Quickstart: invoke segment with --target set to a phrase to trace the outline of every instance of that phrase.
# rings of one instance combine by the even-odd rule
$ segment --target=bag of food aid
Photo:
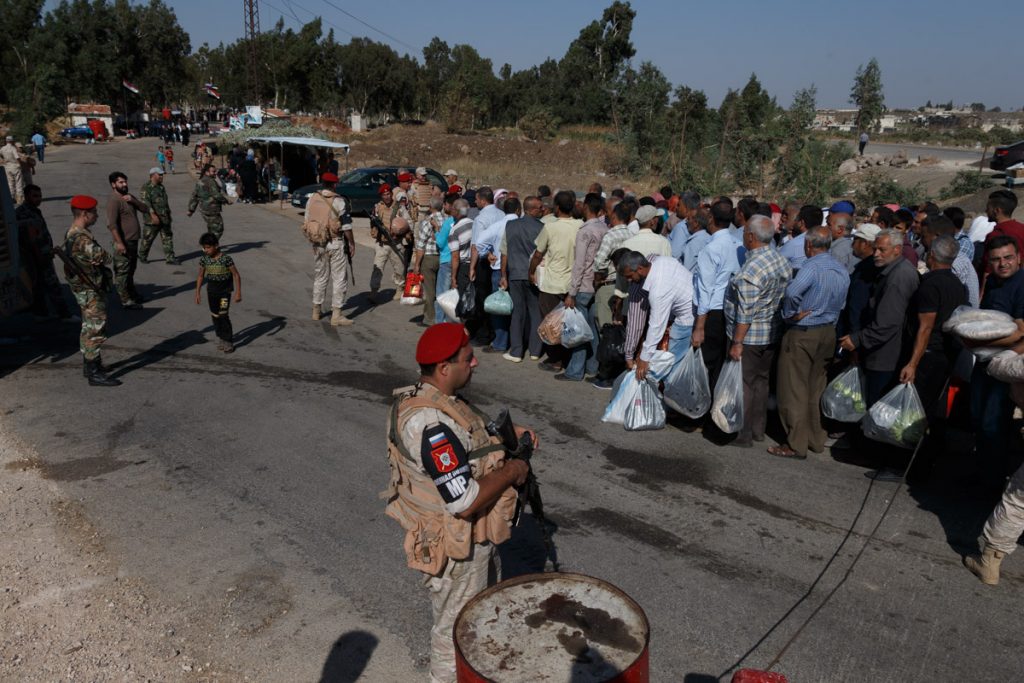
[[[577,308],[565,308],[562,319],[561,344],[567,348],[571,348],[593,341],[593,335],[585,315]]]
[[[541,322],[538,328],[538,334],[543,342],[549,345],[556,346],[562,344],[562,320],[566,309],[563,304],[559,304],[556,308],[551,311]]]
[[[924,407],[912,382],[899,385],[889,392],[873,405],[862,420],[862,428],[865,436],[874,440],[904,448],[913,449],[925,434],[927,427],[927,420]]]
[[[714,422],[724,433],[730,434],[739,432],[744,423],[742,365],[741,361],[728,360],[725,364],[721,372],[715,389],[711,415]]]
[[[513,305],[511,296],[506,290],[498,289],[486,298],[484,302],[484,309],[486,313],[494,315],[511,315]]]
[[[450,289],[437,296],[436,302],[440,307],[446,316],[451,320],[457,320],[456,309],[459,302],[459,294],[457,289]]]
[[[825,417],[841,422],[847,422],[851,423],[860,421],[866,413],[866,406],[863,394],[863,382],[860,368],[854,365],[836,377],[826,388],[821,397],[820,402],[822,413]]]
[[[663,392],[665,405],[692,419],[696,419],[705,415],[711,406],[712,398],[707,371],[700,348],[691,348],[675,366],[665,379]]]
[[[411,272],[407,274],[403,294],[399,303],[407,305],[417,305],[423,303],[423,275]]]
[[[662,399],[657,387],[657,381],[648,375],[643,381],[637,381],[637,388],[630,402],[626,407],[623,424],[627,431],[659,430],[665,427],[666,416]],[[635,371],[633,375],[635,381]]]

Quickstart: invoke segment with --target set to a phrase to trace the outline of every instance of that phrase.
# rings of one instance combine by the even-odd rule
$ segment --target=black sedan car
[[[371,167],[352,170],[340,176],[336,192],[347,200],[351,213],[369,214],[379,199],[378,189],[384,182],[393,187],[397,187],[397,175],[399,167]],[[292,206],[305,209],[309,196],[320,189],[321,185],[313,184],[301,187],[293,192],[291,200]],[[432,184],[440,186],[443,192],[449,187],[443,176],[435,170],[427,168],[427,177]]]
[[[1024,162],[1024,140],[1010,145],[996,147],[990,162],[990,169],[998,171],[1004,171],[1009,167],[1019,163]]]

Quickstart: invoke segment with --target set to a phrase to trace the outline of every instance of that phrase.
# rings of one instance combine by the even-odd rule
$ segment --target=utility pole
[[[248,43],[248,86],[249,104],[260,105],[259,96],[260,92],[258,78],[258,47],[257,40],[260,32],[258,0],[243,0],[244,11],[245,37]]]

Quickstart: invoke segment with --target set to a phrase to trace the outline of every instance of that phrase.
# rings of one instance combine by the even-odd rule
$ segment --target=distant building
[[[71,125],[74,127],[87,125],[90,120],[100,120],[106,125],[107,129],[113,131],[114,124],[111,106],[92,103],[71,103],[68,108],[68,113],[71,118]]]

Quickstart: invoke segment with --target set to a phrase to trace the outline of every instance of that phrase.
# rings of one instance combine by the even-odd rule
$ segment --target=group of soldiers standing
[[[138,262],[147,263],[152,246],[159,236],[166,264],[181,265],[174,251],[171,210],[161,168],[153,167],[138,197],[129,192],[127,175],[117,170],[109,175],[111,194],[106,203],[105,213],[114,248],[108,253],[91,229],[99,218],[99,200],[87,195],[75,195],[71,200],[72,223],[60,247],[56,250],[40,208],[43,191],[33,184],[25,188],[24,199],[16,209],[34,285],[33,312],[42,318],[50,311],[63,320],[75,319],[62,296],[53,261],[55,255],[63,262],[66,280],[81,311],[80,350],[83,356],[83,373],[91,386],[118,386],[121,382],[109,374],[99,352],[106,339],[107,299],[111,290],[116,288],[123,309],[140,310],[144,299],[135,287],[134,276]],[[222,206],[231,202],[217,184],[215,167],[206,164],[190,198],[188,216],[198,209],[205,219],[207,230],[220,238],[224,230]]]

